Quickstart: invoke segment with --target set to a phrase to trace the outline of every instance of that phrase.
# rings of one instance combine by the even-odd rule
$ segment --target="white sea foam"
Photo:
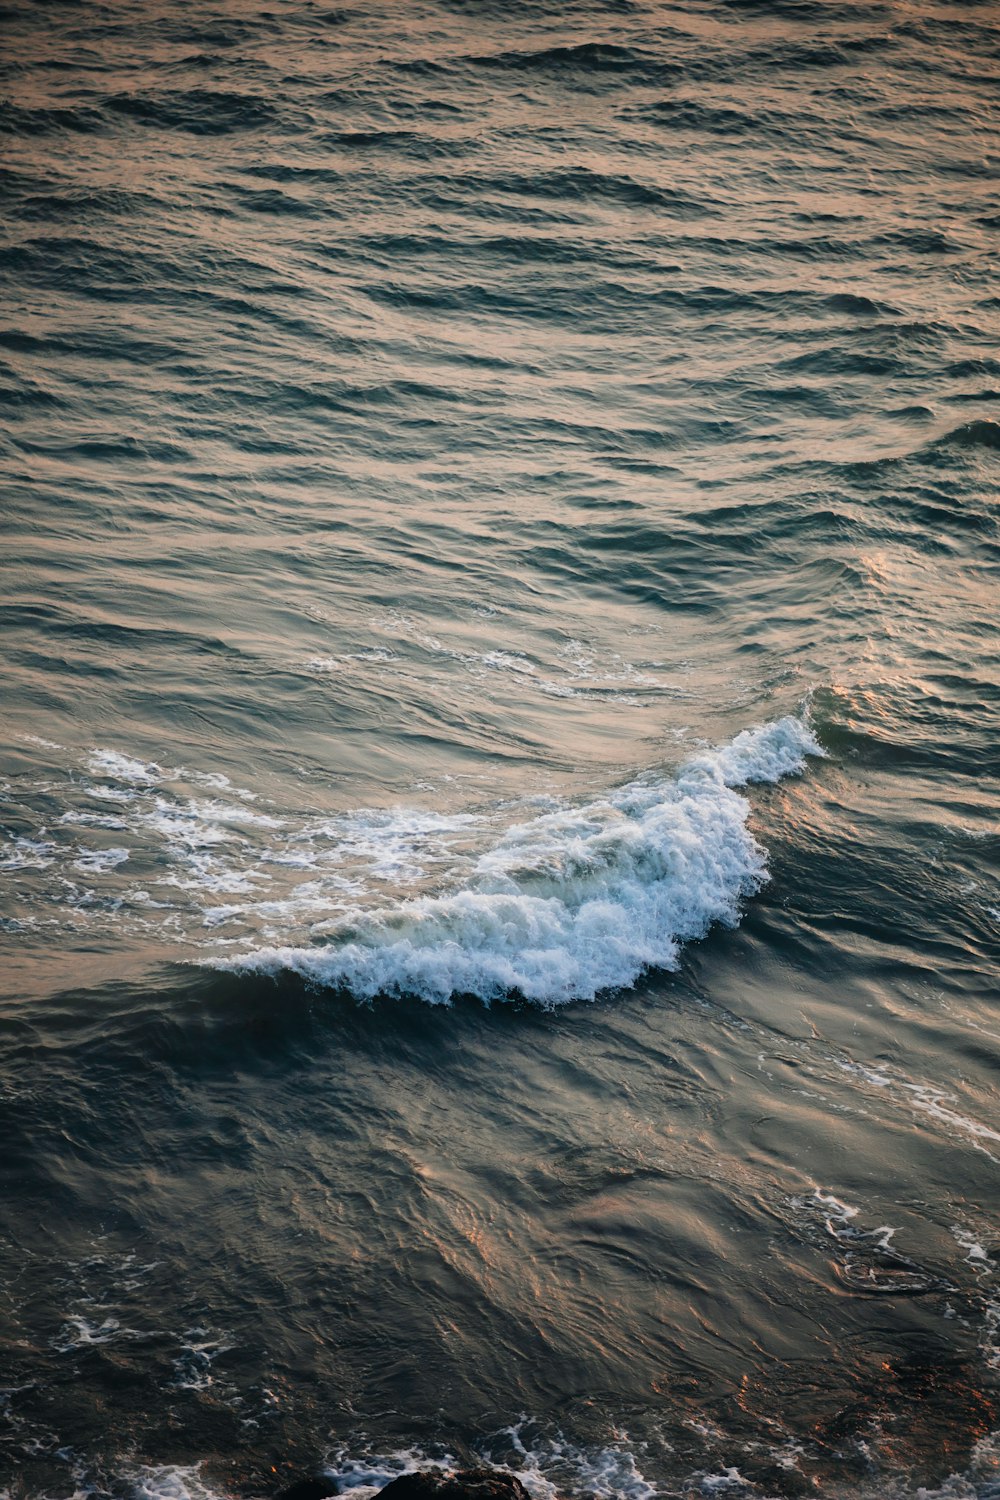
[[[582,1447],[557,1436],[526,1436],[532,1424],[525,1419],[494,1434],[472,1458],[472,1462],[503,1474],[515,1474],[534,1500],[557,1500],[560,1496],[585,1495],[595,1500],[654,1500],[658,1490],[643,1474],[624,1434],[622,1440],[599,1447]],[[402,1474],[431,1470],[455,1471],[464,1464],[449,1452],[430,1456],[419,1449],[404,1449],[386,1455],[357,1456],[340,1449],[324,1465],[327,1474],[336,1481],[341,1494],[349,1494],[352,1500],[365,1500]],[[506,1461],[499,1461],[495,1454],[499,1445]]]
[[[156,784],[163,780],[166,774],[158,764],[151,762],[144,762],[111,749],[94,749],[87,761],[88,768],[93,774],[102,775],[112,779],[144,786]]]
[[[884,1068],[871,1067],[854,1061],[840,1060],[837,1065],[845,1072],[861,1078],[867,1083],[909,1103],[912,1108],[935,1119],[954,1137],[967,1139],[974,1147],[995,1162],[1000,1160],[985,1142],[1000,1146],[1000,1131],[953,1108],[957,1101],[957,1095],[935,1084],[917,1083],[898,1076]]]
[[[996,1267],[996,1263],[984,1246],[971,1232],[962,1226],[956,1224],[951,1227],[952,1234],[959,1246],[966,1251],[965,1259],[979,1275],[989,1275]]]
[[[748,1495],[752,1487],[743,1477],[737,1467],[730,1466],[718,1473],[701,1473],[693,1478],[701,1494],[708,1496],[718,1496],[739,1497]]]
[[[336,1481],[340,1494],[350,1494],[353,1500],[365,1500],[366,1496],[376,1494],[393,1480],[405,1474],[434,1470],[453,1471],[462,1467],[460,1461],[450,1453],[433,1459],[418,1449],[402,1449],[390,1454],[368,1457],[351,1455],[345,1450],[338,1450],[324,1466],[327,1474]]]
[[[234,785],[228,777],[221,773],[215,772],[208,773],[181,767],[176,774],[180,777],[209,789],[237,797],[245,801],[258,801],[258,794],[246,789]]]
[[[56,845],[44,838],[34,839],[23,837],[18,837],[0,847],[0,870],[13,872],[28,869],[44,869],[52,864],[56,853]]]
[[[993,1432],[978,1441],[973,1448],[968,1468],[962,1473],[953,1473],[938,1487],[932,1488],[920,1486],[915,1491],[914,1500],[1000,1500],[1000,1434]]]
[[[303,663],[305,670],[318,675],[340,674],[345,671],[356,670],[355,664],[385,664],[395,662],[397,658],[396,653],[385,648],[372,647],[353,652],[346,653],[341,656],[315,656],[308,659]]]
[[[122,847],[112,847],[101,849],[78,846],[76,856],[73,862],[73,868],[83,873],[102,873],[113,869],[129,859],[129,849]]]
[[[481,847],[490,836],[491,820],[463,812],[447,816],[415,807],[357,809],[337,815],[307,809],[278,812],[262,795],[234,785],[225,775],[146,762],[118,749],[104,748],[83,756],[84,776],[73,778],[70,791],[97,804],[72,805],[57,815],[50,835],[47,805],[31,834],[0,840],[0,874],[10,875],[15,900],[33,900],[38,871],[50,871],[44,895],[72,926],[131,923],[148,930],[154,922],[170,937],[199,942],[196,932],[232,923],[242,926],[242,944],[317,939],[325,922],[360,904],[377,905],[376,889],[416,884],[443,867],[454,873],[465,857],[457,845]],[[114,831],[113,847],[71,840],[76,829]],[[9,930],[22,931],[32,917],[24,910],[4,918]],[[141,887],[128,885],[132,867],[141,872]],[[192,785],[211,795],[191,795]],[[79,876],[86,876],[87,890],[80,889]]]
[[[213,1488],[201,1478],[201,1464],[187,1466],[175,1465],[153,1466],[140,1466],[127,1476],[131,1481],[134,1500],[221,1500],[222,1492]]]
[[[309,823],[296,835],[296,842],[301,853],[309,851],[314,863],[362,864],[368,876],[395,883],[413,882],[423,877],[428,866],[454,859],[454,845],[460,837],[476,827],[478,819],[470,814],[446,815],[403,806],[395,809],[362,809],[354,813]]]
[[[665,664],[661,662],[649,663],[642,667],[628,661],[617,653],[602,652],[594,646],[572,639],[559,649],[557,658],[560,675],[540,679],[541,690],[555,697],[599,696],[633,703],[637,701],[632,694],[635,690],[665,690],[667,686],[661,677],[647,669],[651,666],[662,672]]]
[[[506,1472],[515,1473],[535,1500],[556,1500],[563,1494],[582,1494],[600,1500],[653,1500],[658,1491],[641,1471],[635,1454],[630,1447],[627,1434],[620,1434],[621,1440],[599,1447],[582,1447],[559,1436],[526,1438],[527,1421],[521,1421],[503,1432],[516,1456],[515,1464],[503,1466]]]
[[[806,756],[824,753],[804,721],[789,717],[742,733],[721,749],[704,751],[687,761],[673,780],[639,780],[584,806],[550,813],[512,827],[473,863],[467,883],[451,892],[345,918],[316,946],[263,947],[242,956],[215,960],[223,968],[270,973],[291,969],[313,982],[345,988],[362,998],[407,992],[441,1004],[462,993],[492,1000],[514,992],[543,1005],[593,998],[603,990],[631,986],[647,967],[676,968],[680,944],[703,935],[713,923],[736,924],[742,899],[759,889],[766,879],[766,854],[747,827],[750,805],[735,789],[752,782],[773,782],[804,769]]]
[[[58,821],[62,825],[76,825],[117,830],[125,830],[129,827],[126,820],[118,816],[111,814],[90,813],[85,811],[71,810],[62,814]]]
[[[64,748],[61,744],[50,739],[32,734],[22,734],[17,736],[20,741],[24,743],[32,744],[38,747],[56,750],[60,750]]]
[[[235,1347],[222,1337],[212,1335],[210,1330],[196,1326],[185,1333],[180,1355],[174,1361],[174,1377],[173,1386],[178,1389],[205,1391],[215,1384],[212,1368],[214,1361],[222,1354]]]
[[[655,1500],[662,1491],[644,1475],[626,1436],[603,1447],[583,1447],[559,1438],[522,1439],[523,1422],[501,1432],[471,1456],[471,1463],[517,1476],[533,1500],[558,1500],[562,1497],[592,1497],[596,1500]],[[352,1454],[343,1449],[331,1455],[322,1467],[349,1500],[371,1500],[389,1483],[403,1474],[425,1471],[452,1472],[465,1466],[453,1454],[441,1452],[431,1455],[413,1447],[382,1455]],[[979,1440],[963,1473],[952,1473],[939,1486],[902,1489],[894,1485],[865,1488],[862,1493],[894,1500],[1000,1500],[1000,1453],[995,1432]],[[190,1465],[126,1465],[121,1474],[134,1500],[234,1500],[230,1491],[212,1485],[203,1477],[201,1463]],[[688,1475],[683,1482],[683,1494],[739,1500],[743,1497],[766,1494],[741,1474],[739,1467],[724,1463],[714,1470],[702,1469]],[[774,1456],[784,1469],[794,1470],[801,1449],[790,1444]],[[512,1462],[499,1462],[490,1455],[498,1438]],[[79,1500],[95,1492],[92,1483],[83,1483],[72,1499]]]
[[[123,1328],[118,1320],[110,1316],[99,1322],[79,1315],[68,1316],[58,1335],[52,1342],[52,1347],[59,1353],[75,1352],[88,1347],[107,1343],[136,1336],[133,1330]]]

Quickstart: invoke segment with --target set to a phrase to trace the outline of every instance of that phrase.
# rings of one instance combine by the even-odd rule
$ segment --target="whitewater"
[[[806,756],[824,753],[805,721],[788,717],[739,734],[729,745],[691,757],[672,780],[642,779],[583,806],[545,814],[509,828],[496,845],[477,859],[471,881],[460,890],[346,918],[316,946],[266,948],[215,962],[237,972],[275,973],[287,969],[312,982],[344,988],[369,1001],[379,994],[409,994],[441,1004],[457,994],[488,1000],[514,995],[545,1005],[593,999],[604,990],[630,987],[646,968],[676,969],[680,945],[704,934],[714,922],[736,925],[741,900],[758,890],[766,878],[766,854],[747,826],[752,806],[735,789],[751,783],[773,782],[804,769]]]

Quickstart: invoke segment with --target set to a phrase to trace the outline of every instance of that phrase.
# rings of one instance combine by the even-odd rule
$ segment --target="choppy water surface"
[[[1000,1493],[998,854],[997,450],[1000,445],[997,116],[1000,27],[990,4],[650,3],[56,3],[2,10],[3,765],[2,878],[3,1473],[14,1497],[262,1495],[299,1470],[325,1467],[354,1489],[411,1465],[476,1460],[517,1468],[537,1496],[981,1496]]]

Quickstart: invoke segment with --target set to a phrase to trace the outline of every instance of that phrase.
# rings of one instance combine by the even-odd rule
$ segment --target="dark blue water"
[[[821,1495],[983,1500],[1000,1493],[1000,1116],[997,1111],[1000,308],[997,286],[1000,25],[994,5],[781,0],[363,4],[9,3],[0,14],[3,730],[0,827],[1,1467],[10,1500],[197,1500],[269,1494],[294,1473],[325,1470],[359,1493],[403,1468],[477,1461],[515,1468],[538,1499]]]

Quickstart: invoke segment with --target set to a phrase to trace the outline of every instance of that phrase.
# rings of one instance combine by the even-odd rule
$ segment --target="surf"
[[[672,778],[652,777],[633,781],[599,799],[544,814],[508,828],[493,846],[479,855],[467,882],[455,889],[344,917],[315,945],[266,946],[209,961],[223,970],[275,974],[290,970],[313,984],[347,990],[360,1000],[409,995],[440,1005],[466,995],[488,1002],[516,997],[549,1007],[632,987],[647,969],[676,969],[682,945],[703,936],[714,924],[737,925],[743,901],[767,881],[767,853],[749,827],[751,803],[738,789],[803,772],[808,756],[823,756],[823,749],[805,719],[789,716],[740,733],[728,744],[693,755]]]

